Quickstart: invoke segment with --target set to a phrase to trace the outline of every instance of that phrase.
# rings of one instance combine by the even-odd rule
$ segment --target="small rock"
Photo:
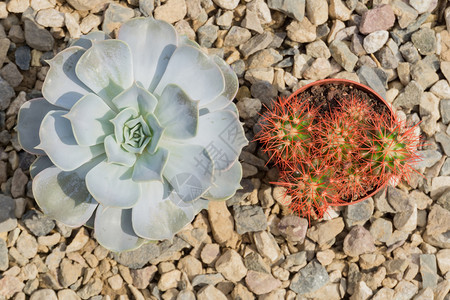
[[[198,286],[208,285],[212,285],[214,286],[219,283],[225,281],[225,280],[222,274],[218,273],[214,273],[216,274],[210,274],[198,275],[194,277],[192,281],[192,285],[193,287]]]
[[[79,250],[83,248],[89,240],[89,234],[85,227],[81,227],[72,241],[67,247],[66,249],[66,253],[74,252]]]
[[[28,178],[23,172],[20,168],[17,168],[14,173],[12,180],[11,187],[11,195],[15,198],[21,197],[25,196],[25,192],[26,186],[28,182]]]
[[[305,238],[308,227],[308,221],[295,215],[287,215],[282,218],[278,224],[278,228],[281,234],[290,242],[302,244]]]
[[[1,194],[0,195],[0,233],[3,232],[7,232],[13,230],[17,225],[17,220],[14,213],[15,209],[15,202],[11,197]]]
[[[271,274],[271,270],[269,266],[258,253],[254,252],[250,253],[251,254],[246,255],[244,259],[244,263],[247,269],[255,271],[264,273]]]
[[[382,67],[386,69],[395,69],[398,67],[399,63],[398,59],[396,58],[390,48],[386,46],[384,46],[376,53],[376,57],[379,61]]]
[[[402,93],[394,100],[393,105],[397,107],[403,107],[409,109],[413,108],[415,105],[419,105],[420,104],[424,89],[423,88],[419,83],[413,80],[407,85]]]
[[[450,88],[449,84],[447,80],[443,79],[438,81],[431,87],[430,91],[438,97],[441,98],[446,99],[450,98]]]
[[[102,20],[101,17],[98,16],[93,14],[89,14],[89,15],[83,18],[79,26],[82,33],[85,34],[89,33],[91,30],[95,29],[100,25]]]
[[[227,207],[225,202],[210,202],[208,210],[208,219],[211,226],[212,231],[214,240],[220,244],[232,244],[236,243],[237,239],[237,235],[234,230],[233,219]]]
[[[315,291],[319,289],[328,283],[329,279],[328,273],[324,267],[316,260],[312,260],[310,263],[303,268],[292,278],[289,288],[296,293],[300,294],[310,293]]]
[[[118,274],[117,274],[108,278],[108,283],[113,290],[119,290],[121,289],[123,285],[123,281],[122,277]]]
[[[3,276],[0,280],[0,296],[5,298],[9,298],[13,296],[15,294],[19,292],[24,288],[25,284],[16,277],[14,276]]]
[[[317,252],[316,256],[317,260],[322,264],[320,265],[326,266],[332,263],[332,262],[335,257],[335,253],[330,249],[328,249],[323,251]]]
[[[247,270],[240,255],[233,249],[229,249],[222,255],[218,259],[215,264],[215,267],[218,272],[222,273],[225,278],[233,282],[237,282],[244,278],[247,273]]]
[[[67,1],[71,6],[77,10],[85,11],[88,10],[92,10],[103,6],[109,1],[107,0],[67,0]]]
[[[370,289],[364,281],[361,281],[356,284],[355,290],[353,294],[350,298],[350,300],[363,299],[365,300],[370,298],[373,294],[372,290]]]
[[[62,286],[66,288],[75,283],[81,275],[82,269],[82,265],[79,264],[75,262],[73,263],[68,259],[63,259],[60,265],[59,276],[59,280]]]
[[[420,260],[420,272],[422,276],[422,284],[423,288],[425,288],[429,287],[433,288],[437,285],[438,279],[437,271],[436,258],[434,254],[423,254],[419,256]]]
[[[45,27],[63,27],[65,23],[64,22],[64,14],[59,12],[58,10],[51,8],[47,9],[44,9],[39,11],[36,15],[35,19],[36,23]]]
[[[357,70],[357,74],[362,84],[366,84],[374,90],[384,98],[386,99],[386,89],[384,84],[378,76],[374,69],[368,66],[364,65]]]
[[[350,18],[352,11],[349,9],[347,7],[342,1],[343,0],[330,0],[329,10],[329,14],[331,18],[336,19],[343,21],[348,21]]]
[[[385,219],[381,218],[374,220],[370,228],[370,233],[376,241],[383,242],[387,242],[390,238],[392,234],[393,228],[392,223],[389,221]]]
[[[7,81],[0,77],[0,110],[6,110],[10,104],[11,100],[15,95],[15,94],[14,90]]]
[[[54,39],[51,33],[45,29],[41,27],[32,20],[26,18],[24,21],[24,27],[25,39],[28,46],[37,50],[42,51],[52,51],[54,43]]]
[[[327,59],[330,58],[331,54],[329,49],[325,42],[320,39],[306,45],[306,54],[310,56],[316,58],[322,57]]]
[[[240,206],[236,205],[234,208],[234,216],[236,228],[237,233],[241,235],[248,232],[253,232],[265,230],[267,227],[267,219],[261,207],[259,206]]]
[[[344,219],[348,229],[356,225],[363,225],[369,220],[372,215],[374,208],[374,203],[371,197],[366,200],[347,206],[344,212]]]
[[[394,25],[395,21],[395,16],[391,6],[389,5],[382,5],[368,10],[363,13],[359,27],[359,31],[363,34],[369,34],[376,31],[383,30],[388,30]]]
[[[315,38],[317,37],[316,32],[316,26],[314,25],[305,17],[301,22],[293,20],[286,28],[287,32],[287,36],[293,41],[303,43],[307,43],[312,42],[317,39]]]
[[[69,289],[65,289],[58,291],[57,295],[58,297],[58,299],[71,300],[79,300],[81,299],[73,290]]]
[[[395,293],[393,299],[406,300],[411,299],[416,293],[417,295],[418,288],[416,285],[410,282],[405,280],[401,280],[396,286],[395,289]]]
[[[436,255],[437,263],[441,272],[441,274],[446,274],[449,270],[450,272],[450,249],[442,249],[438,251]]]
[[[248,69],[257,68],[264,68],[273,67],[277,62],[281,61],[283,57],[275,50],[271,48],[269,49],[264,49],[260,51],[257,52],[248,58]]]
[[[199,43],[202,47],[210,48],[213,44],[217,38],[218,28],[218,26],[212,25],[204,25],[197,30],[197,34]]]
[[[270,260],[273,264],[274,263],[282,256],[281,251],[277,243],[272,235],[266,231],[262,231],[258,232],[255,232],[254,235],[253,235],[256,247],[259,253]]]
[[[257,13],[251,10],[247,10],[244,18],[241,23],[241,26],[250,30],[252,30],[260,34],[264,32],[264,29],[262,28],[260,20]]]
[[[142,269],[130,270],[131,276],[133,280],[133,286],[134,286],[139,289],[143,289],[147,288],[150,282],[151,281],[158,270],[157,267],[152,265],[153,266],[148,266]]]
[[[432,54],[436,52],[436,45],[437,43],[434,30],[433,30],[429,28],[421,28],[421,29],[413,33],[411,37],[411,40],[414,45],[422,55],[428,55]]]
[[[227,298],[224,294],[223,292],[216,288],[212,285],[209,285],[205,287],[198,291],[197,295],[197,299],[200,300],[213,300],[211,299],[218,300],[227,300]],[[221,1],[219,0],[214,0],[217,1]]]
[[[397,16],[398,23],[400,27],[401,28],[405,28],[416,20],[418,16],[418,12],[413,8],[406,3],[400,0],[394,0],[391,4],[393,10],[395,15]]]
[[[407,42],[399,47],[399,50],[401,54],[406,61],[410,63],[415,63],[420,60],[420,56],[417,50],[411,42]]]
[[[18,238],[16,243],[16,247],[20,254],[24,256],[25,258],[30,259],[34,257],[37,253],[38,249],[38,245],[36,239],[32,236],[24,231]]]
[[[305,11],[305,0],[268,0],[268,5],[270,9],[276,10],[281,12],[298,21],[302,21],[304,17]]]
[[[261,101],[259,99],[251,98],[247,98],[245,97],[236,104],[237,107],[239,111],[239,116],[245,119],[253,118],[253,117],[257,116],[262,107]]]
[[[21,46],[16,49],[15,54],[15,62],[18,67],[22,70],[29,70],[30,66],[31,58],[31,51],[29,47],[27,46]]]
[[[311,23],[317,26],[318,25],[324,24],[328,19],[328,4],[326,0],[306,0],[306,14],[307,18],[311,21]]]
[[[81,34],[81,29],[79,23],[79,22],[73,15],[69,13],[65,13],[64,16],[65,20],[65,24],[67,29],[69,33],[71,38],[74,39],[80,38]]]
[[[446,190],[450,187],[450,176],[440,176],[432,178],[432,181],[430,194],[431,198],[436,199],[440,197],[444,192]]]
[[[261,295],[269,293],[275,290],[281,286],[281,280],[275,279],[272,275],[251,270],[249,270],[245,279],[246,284],[250,291],[257,295]]]
[[[268,32],[264,32],[263,34],[259,34],[254,36],[246,42],[243,44],[239,46],[239,49],[245,58],[246,57],[263,49],[270,45],[274,38],[272,33]]]
[[[331,64],[330,63],[328,59],[322,58],[318,58],[312,62],[310,66],[305,69],[302,75],[306,79],[314,80],[318,80],[323,79],[329,76],[332,72]]]
[[[8,49],[9,51],[10,45],[11,43],[9,39],[5,38],[0,38],[0,66],[2,66],[7,57]]]
[[[314,241],[318,243],[319,246],[325,245],[331,241],[340,233],[341,233],[345,226],[342,218],[336,218],[331,220],[319,223],[312,227],[307,231],[307,237]]]
[[[106,34],[111,34],[115,29],[119,28],[121,24],[130,19],[134,17],[134,11],[130,8],[114,3],[110,3],[107,9],[104,14],[104,19],[102,29]],[[155,17],[156,19],[156,14]]]
[[[270,10],[265,0],[254,0],[250,1],[247,5],[247,10],[253,11],[256,12],[260,20],[261,24],[267,24],[273,21],[272,20],[272,19]]]
[[[412,208],[408,210],[400,212],[397,213],[394,217],[394,218],[393,222],[396,229],[407,232],[411,232],[415,230],[417,226],[417,204],[414,203]]]
[[[5,2],[1,2],[0,5],[0,19],[6,19],[8,16],[8,12],[6,8],[6,4]]]
[[[438,205],[433,205],[431,210],[428,216],[426,230],[423,237],[426,242],[432,245],[435,245],[444,248],[449,246],[450,242],[444,240],[443,234],[444,236],[449,229],[450,231],[450,211],[447,210]]]
[[[246,42],[251,38],[251,34],[249,30],[237,26],[233,26],[228,32],[224,40],[224,46],[229,47],[236,47]]]
[[[9,265],[8,250],[6,243],[4,239],[0,238],[0,271],[4,271],[8,269]]]
[[[440,114],[442,118],[442,123],[446,125],[450,124],[450,99],[441,99],[440,104]]]
[[[178,21],[183,19],[186,16],[187,10],[186,4],[184,0],[169,0],[162,5],[158,7],[154,10],[154,15],[155,19],[162,20],[163,20],[170,23],[174,23]]]
[[[217,244],[206,244],[203,248],[201,252],[200,256],[203,262],[203,263],[208,264],[214,263],[220,255],[220,246]]]
[[[332,57],[336,60],[336,62],[342,66],[346,71],[351,72],[352,72],[358,60],[358,57],[354,54],[351,51],[348,46],[344,42],[336,40],[334,40],[329,46]]]
[[[224,9],[228,10],[232,10],[236,8],[239,3],[239,0],[213,0],[214,3],[218,6]]]
[[[383,45],[387,42],[389,37],[389,33],[387,31],[383,30],[380,30],[373,32],[368,35],[364,38],[363,45],[364,48],[367,53],[370,54],[375,52],[382,48]]]
[[[369,253],[375,251],[374,239],[368,230],[361,226],[354,226],[351,230],[345,237],[343,247],[344,253],[350,256],[358,256],[365,253]]]
[[[11,0],[7,3],[6,7],[9,12],[14,13],[23,13],[29,6],[29,0]]]
[[[432,85],[439,80],[439,76],[438,75],[430,62],[424,59],[417,62],[411,66],[411,78],[417,82],[423,89],[426,89]],[[432,56],[427,56],[430,57]]]
[[[166,291],[172,288],[176,288],[178,284],[178,283],[181,279],[181,271],[175,269],[175,270],[170,271],[165,273],[161,275],[160,279],[158,282],[158,288],[162,291]]]
[[[360,255],[359,260],[359,262],[361,269],[365,270],[369,270],[371,269],[379,266],[385,262],[385,259],[383,255],[379,254],[371,253],[367,253],[369,254],[364,254]]]
[[[19,25],[13,25],[9,31],[8,34],[8,38],[13,42],[17,44],[17,43],[21,43],[25,42],[25,40],[24,33],[21,26]]]
[[[94,296],[100,294],[103,288],[103,284],[101,280],[98,278],[92,278],[90,281],[79,290],[77,291],[77,295],[83,299],[89,299],[89,298]]]

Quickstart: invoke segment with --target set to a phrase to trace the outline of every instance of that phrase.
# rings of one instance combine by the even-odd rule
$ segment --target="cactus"
[[[416,152],[419,140],[414,131],[415,127],[409,127],[395,116],[385,117],[378,115],[367,100],[356,97],[352,94],[338,101],[338,106],[331,111],[319,113],[319,109],[310,104],[310,99],[293,98],[292,103],[285,99],[279,99],[274,105],[274,109],[263,115],[262,126],[257,138],[262,144],[262,150],[269,154],[269,158],[280,169],[280,180],[276,184],[286,188],[286,196],[290,196],[291,200],[289,204],[290,209],[300,215],[319,219],[323,216],[329,206],[350,204],[391,181],[403,178],[409,181],[410,174],[414,171],[412,165],[420,159]]]

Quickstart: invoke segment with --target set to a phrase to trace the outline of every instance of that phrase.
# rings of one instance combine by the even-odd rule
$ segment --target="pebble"
[[[353,294],[350,298],[350,300],[363,299],[370,299],[373,294],[373,292],[367,285],[364,281],[361,281],[356,284],[355,290]]]
[[[24,21],[24,27],[25,39],[28,46],[37,50],[44,51],[49,51],[53,49],[54,39],[51,33],[34,22],[34,21],[27,18]]]
[[[63,287],[67,288],[68,287],[75,283],[81,275],[83,266],[78,263],[74,262],[72,262],[68,259],[62,259],[62,260],[59,267],[60,269],[59,277],[59,281]]]
[[[366,36],[363,41],[363,46],[365,50],[368,54],[374,53],[382,48],[384,44],[388,41],[389,37],[389,35],[388,31],[384,30],[379,30],[374,32],[373,32]]]
[[[278,224],[278,229],[282,235],[286,238],[286,240],[291,242],[296,243],[302,244],[304,241],[308,227],[308,221],[295,215],[287,215],[282,218]]]
[[[315,41],[317,36],[316,33],[316,26],[311,23],[308,19],[309,18],[302,18],[304,19],[300,22],[295,20],[290,23],[286,28],[287,33],[287,37],[293,41],[301,43],[307,43]]]
[[[83,299],[89,299],[89,298],[94,296],[100,294],[103,288],[103,282],[98,278],[92,278],[90,281],[79,290],[77,291],[77,295]]]
[[[6,8],[7,10],[12,13],[23,13],[28,8],[29,4],[29,0],[11,0],[7,3]]]
[[[450,187],[450,176],[439,176],[433,178],[432,181],[430,194],[431,198],[436,199],[440,197],[446,189]]]
[[[412,208],[405,211],[400,212],[395,215],[394,218],[393,223],[396,229],[399,230],[407,232],[411,232],[415,230],[417,226],[418,219],[417,204],[414,203]]]
[[[239,3],[239,0],[213,0],[214,3],[218,6],[224,9],[228,10],[232,10],[236,8]]]
[[[256,35],[249,39],[248,41],[241,45],[239,47],[240,52],[242,53],[244,57],[247,57],[269,46],[272,42],[274,38],[273,34],[269,32],[264,32],[264,33]]]
[[[58,299],[71,300],[79,300],[81,299],[73,290],[69,289],[65,289],[58,291],[57,295],[58,297]]]
[[[253,117],[257,116],[262,107],[261,101],[259,99],[253,98],[249,98],[245,97],[236,104],[237,107],[239,111],[239,116],[245,119],[253,118]]]
[[[173,288],[176,288],[181,278],[181,271],[175,269],[168,272],[162,274],[158,282],[158,286],[159,290],[164,291],[166,291]]]
[[[345,226],[343,219],[340,217],[331,220],[319,223],[310,228],[307,232],[307,237],[316,242],[320,246],[330,243],[339,233],[341,233]]]
[[[270,9],[276,10],[281,12],[292,18],[296,19],[298,21],[302,21],[304,17],[305,13],[305,0],[268,0],[268,5]]]
[[[11,194],[13,198],[16,198],[25,196],[25,192],[26,186],[28,182],[28,178],[19,167],[14,172],[12,179],[11,186]]]
[[[413,80],[405,87],[405,88],[403,92],[399,94],[399,96],[394,100],[393,105],[397,107],[403,107],[409,109],[413,108],[415,105],[419,105],[421,101],[424,90],[424,89],[421,84]]]
[[[441,274],[446,274],[449,270],[450,272],[450,249],[442,249],[437,252],[436,257],[437,263],[441,272]]]
[[[27,46],[21,46],[16,49],[15,54],[15,62],[18,67],[22,70],[29,70],[30,66],[31,58],[31,51],[29,47]]]
[[[247,10],[250,10],[256,12],[260,20],[261,24],[267,24],[273,21],[272,20],[272,19],[270,10],[265,0],[251,0],[247,5]]]
[[[442,99],[440,102],[440,114],[442,118],[442,123],[446,125],[450,124],[450,99]]]
[[[9,31],[8,34],[8,38],[13,42],[17,44],[18,43],[23,43],[25,40],[24,33],[21,26],[19,25],[13,25]]]
[[[35,238],[31,235],[26,233],[27,232],[22,232],[22,233],[17,240],[16,245],[16,247],[20,254],[24,257],[28,259],[30,259],[34,257],[37,253],[38,249],[38,244]]]
[[[160,250],[159,246],[153,243],[147,243],[135,250],[119,253],[113,255],[115,260],[121,264],[130,268],[135,269],[141,268],[151,260],[159,256],[160,254]]]
[[[102,30],[107,34],[110,34],[116,29],[123,23],[128,20],[134,17],[134,11],[131,9],[115,3],[110,3],[108,7],[104,14],[104,18],[102,26]]]
[[[348,21],[350,18],[352,11],[341,1],[343,0],[330,0],[329,10],[329,14],[331,18],[336,19],[343,21]]]
[[[350,256],[358,256],[365,253],[369,253],[375,251],[374,239],[368,230],[361,226],[357,225],[352,228],[349,233],[345,236],[343,247],[344,253]]]
[[[100,25],[102,20],[101,17],[98,16],[93,14],[89,14],[89,15],[83,18],[79,26],[82,33],[85,34],[89,33],[91,30],[95,29]]]
[[[306,52],[307,55],[316,58],[322,57],[327,59],[331,57],[330,49],[328,47],[325,43],[325,42],[319,39],[311,43],[307,44],[305,48]]]
[[[388,69],[395,69],[399,66],[399,62],[397,58],[393,53],[391,49],[387,46],[383,46],[375,55],[378,60],[383,68]],[[409,77],[409,72],[408,75]]]
[[[226,300],[228,299],[224,294],[223,292],[213,286],[213,285],[209,285],[205,287],[198,291],[197,295],[197,299],[200,300],[210,300],[214,299],[221,300]]]
[[[302,75],[303,78],[311,80],[318,80],[323,79],[329,76],[332,72],[332,68],[330,63],[328,59],[322,58],[317,58],[312,62],[310,66],[305,69]]]
[[[10,45],[11,43],[9,39],[5,38],[0,38],[0,66],[2,66],[7,57],[8,49],[9,51]]]
[[[241,235],[248,232],[253,232],[265,230],[267,227],[267,219],[264,213],[262,208],[259,206],[244,206],[234,205],[234,217],[236,229],[237,233]]]
[[[395,21],[395,16],[391,6],[389,4],[385,4],[368,10],[363,13],[361,19],[359,26],[359,31],[363,34],[369,34],[376,31],[383,30],[388,30],[394,25]]]
[[[438,280],[437,270],[436,257],[434,254],[423,254],[419,256],[420,264],[420,271],[422,278],[422,284],[423,288],[431,287],[432,288],[436,287]]]
[[[42,289],[34,291],[29,299],[32,300],[42,300],[40,299],[56,300],[58,299],[56,293],[51,289]]]
[[[375,220],[374,220],[370,228],[370,233],[376,241],[383,242],[387,242],[390,238],[392,234],[393,230],[393,226],[391,222],[383,218],[379,218]]]
[[[1,2],[0,5],[0,19],[6,19],[8,15],[8,12],[6,8],[6,4],[5,2]]]
[[[326,0],[306,0],[306,9],[305,7],[307,17],[311,22],[313,24],[317,26],[326,23],[328,19],[328,4]]]
[[[154,11],[154,15],[155,19],[163,20],[170,23],[174,23],[181,20],[185,17],[187,13],[187,9],[186,4],[184,0],[168,0],[163,5],[156,7]]]
[[[35,19],[36,23],[45,27],[62,27],[65,25],[64,18],[64,14],[55,9],[51,8],[47,8],[49,9],[44,9],[39,11],[36,15]]]
[[[236,283],[246,276],[247,270],[240,255],[233,249],[229,249],[216,260],[215,266],[216,270],[222,274],[226,279]]]
[[[352,72],[358,60],[358,57],[354,54],[351,51],[347,44],[343,42],[338,40],[334,40],[330,45],[329,48],[332,56],[336,61],[339,64],[347,71]]]
[[[244,263],[247,269],[255,271],[264,273],[271,274],[271,270],[267,263],[266,263],[262,257],[262,256],[255,252],[249,253],[251,254],[246,255],[244,259]]]
[[[6,243],[4,239],[0,238],[0,271],[4,271],[8,269],[9,265],[8,251]]]
[[[410,299],[418,292],[418,287],[412,283],[408,281],[404,280],[401,280],[396,286],[394,290],[395,291],[393,299],[405,300]]]
[[[65,13],[64,16],[65,20],[65,24],[71,38],[74,39],[80,38],[81,34],[81,29],[78,20],[73,15],[69,13]]]
[[[151,282],[155,275],[158,270],[157,267],[152,265],[153,266],[148,266],[142,269],[138,269],[130,270],[130,272],[132,279],[133,286],[134,286],[139,289],[143,289],[147,288],[150,282]]]
[[[247,286],[250,291],[257,295],[261,295],[269,293],[277,289],[281,286],[281,281],[275,278],[271,275],[266,273],[258,272],[253,270],[249,270],[245,278],[245,282]]]
[[[0,211],[0,233],[3,232],[7,232],[13,230],[17,225],[17,220],[14,213],[15,209],[15,202],[11,197],[1,194],[0,195],[0,207],[2,208]]]
[[[421,28],[421,29],[413,33],[411,37],[411,40],[414,45],[422,55],[429,55],[435,53],[437,44],[436,38],[434,30],[433,30],[429,28]]]
[[[260,254],[268,259],[272,263],[274,263],[280,259],[282,255],[279,247],[277,243],[272,234],[265,231],[261,231],[259,232],[255,232],[253,236],[255,243],[257,249]]]
[[[10,104],[11,100],[15,95],[14,90],[11,86],[7,81],[0,77],[0,110],[6,110]]]
[[[317,260],[313,260],[309,263],[296,274],[295,274],[290,283],[289,288],[296,293],[300,294],[310,293],[320,289],[322,287],[328,283],[329,277],[327,271]]]
[[[373,213],[374,209],[374,203],[371,197],[365,200],[346,207],[344,211],[344,220],[348,229],[356,225],[363,225],[369,220]]]
[[[230,213],[227,207],[225,202],[212,202],[209,204],[208,215],[208,219],[211,226],[212,231],[214,239],[217,243],[222,244],[232,245],[236,243],[238,234],[234,230],[234,225],[233,218]]]
[[[121,289],[123,285],[123,281],[122,277],[118,274],[112,276],[107,279],[108,283],[113,290],[119,290]]]
[[[365,65],[363,65],[357,70],[357,74],[359,78],[361,83],[369,86],[381,96],[386,99],[386,90],[385,85],[379,77],[375,71],[375,69]]]
[[[90,10],[97,9],[104,6],[108,1],[109,0],[67,0],[67,1],[71,6],[77,10],[85,11]]]
[[[207,264],[211,264],[215,262],[220,255],[220,246],[217,244],[206,244],[203,248],[200,254],[201,260],[202,258],[203,263]]]
[[[407,62],[411,63],[415,63],[420,60],[420,55],[418,51],[415,47],[412,42],[408,42],[406,43],[405,43],[399,47],[399,50],[402,56]]]
[[[236,26],[232,26],[234,27],[231,27],[226,36],[224,40],[224,46],[231,47],[236,47],[246,42],[251,38],[251,34],[249,30],[241,27]]]
[[[7,63],[0,71],[0,76],[10,84],[13,88],[19,86],[23,79],[22,75],[15,64],[11,63]]]
[[[199,43],[202,47],[210,48],[216,40],[218,31],[218,26],[212,25],[204,25],[197,30],[197,34]]]
[[[215,274],[204,274],[195,276],[192,281],[192,286],[197,286],[212,285],[216,285],[221,282],[225,281],[225,280],[222,274],[218,273],[213,273]]]
[[[257,52],[249,57],[248,62],[248,69],[257,68],[262,68],[273,67],[275,64],[283,59],[283,56],[278,53],[280,52],[278,52],[272,48],[268,48],[270,49],[264,49],[260,51]]]

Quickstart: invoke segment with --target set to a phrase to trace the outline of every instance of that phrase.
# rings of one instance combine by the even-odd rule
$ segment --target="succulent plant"
[[[17,128],[19,142],[26,151],[38,155],[30,170],[33,181],[33,193],[37,203],[45,214],[69,226],[77,227],[87,223],[93,224],[95,237],[101,245],[114,251],[122,251],[138,248],[144,241],[170,239],[187,224],[211,201],[228,199],[240,186],[242,169],[238,159],[240,151],[247,142],[235,105],[231,102],[238,89],[237,76],[221,58],[207,56],[196,43],[179,36],[170,24],[150,18],[135,18],[123,24],[115,40],[100,32],[93,32],[76,41],[49,61],[50,68],[42,88],[43,97],[26,102],[19,111]]]
[[[262,116],[261,129],[256,139],[262,143],[262,150],[268,154],[271,160],[280,170],[280,181],[275,183],[285,187],[290,209],[302,216],[321,218],[329,206],[349,204],[367,195],[372,191],[390,182],[397,182],[401,178],[409,179],[409,175],[415,171],[412,165],[421,158],[417,155],[418,137],[414,131],[415,127],[409,127],[395,116],[382,116],[377,113],[366,99],[359,99],[352,94],[338,101],[338,106],[327,112],[320,111],[320,107],[314,107],[309,99],[292,98],[292,103],[285,99],[280,99],[273,105],[274,109],[267,112]]]

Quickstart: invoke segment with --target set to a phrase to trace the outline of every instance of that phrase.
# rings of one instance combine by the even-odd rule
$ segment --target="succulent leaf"
[[[133,108],[145,117],[150,113],[153,113],[158,101],[151,93],[139,85],[135,81],[132,86],[115,97],[112,101],[115,106],[120,110],[125,109],[129,107]]]
[[[168,149],[160,148],[152,154],[148,151],[144,151],[144,153],[137,158],[136,163],[133,170],[132,179],[137,182],[146,181],[151,181],[155,180],[159,181],[163,181],[162,175],[163,171],[168,159],[169,153]]]
[[[98,156],[104,153],[104,145],[84,146],[78,145],[73,133],[70,121],[63,116],[67,113],[67,111],[55,110],[48,113],[42,121],[39,133],[40,141],[38,148],[44,150],[54,164],[62,170],[67,171],[74,170]]]
[[[237,161],[227,170],[219,171],[215,172],[213,184],[211,188],[206,192],[203,198],[213,201],[226,200],[232,197],[236,192],[236,190],[241,188],[240,184],[240,180],[242,177],[242,165]]]
[[[85,53],[85,49],[76,46],[64,50],[57,54],[53,59],[49,61],[50,68],[48,72],[42,88],[42,93],[45,99],[52,104],[56,105],[69,110],[81,97],[91,92],[91,90],[80,80],[76,74],[75,69],[81,57]]]
[[[40,156],[31,164],[30,169],[30,176],[33,180],[34,178],[34,177],[42,171],[53,166],[55,166],[54,165],[50,159],[49,160],[48,156]]]
[[[18,133],[18,139],[19,143],[23,149],[33,154],[38,155],[45,155],[45,152],[41,149],[35,148],[40,144],[39,131],[42,121],[49,111],[56,110],[60,110],[61,108],[57,106],[51,104],[43,98],[37,98],[32,100],[31,100],[24,103],[19,111],[18,116],[18,123],[16,129]]]

